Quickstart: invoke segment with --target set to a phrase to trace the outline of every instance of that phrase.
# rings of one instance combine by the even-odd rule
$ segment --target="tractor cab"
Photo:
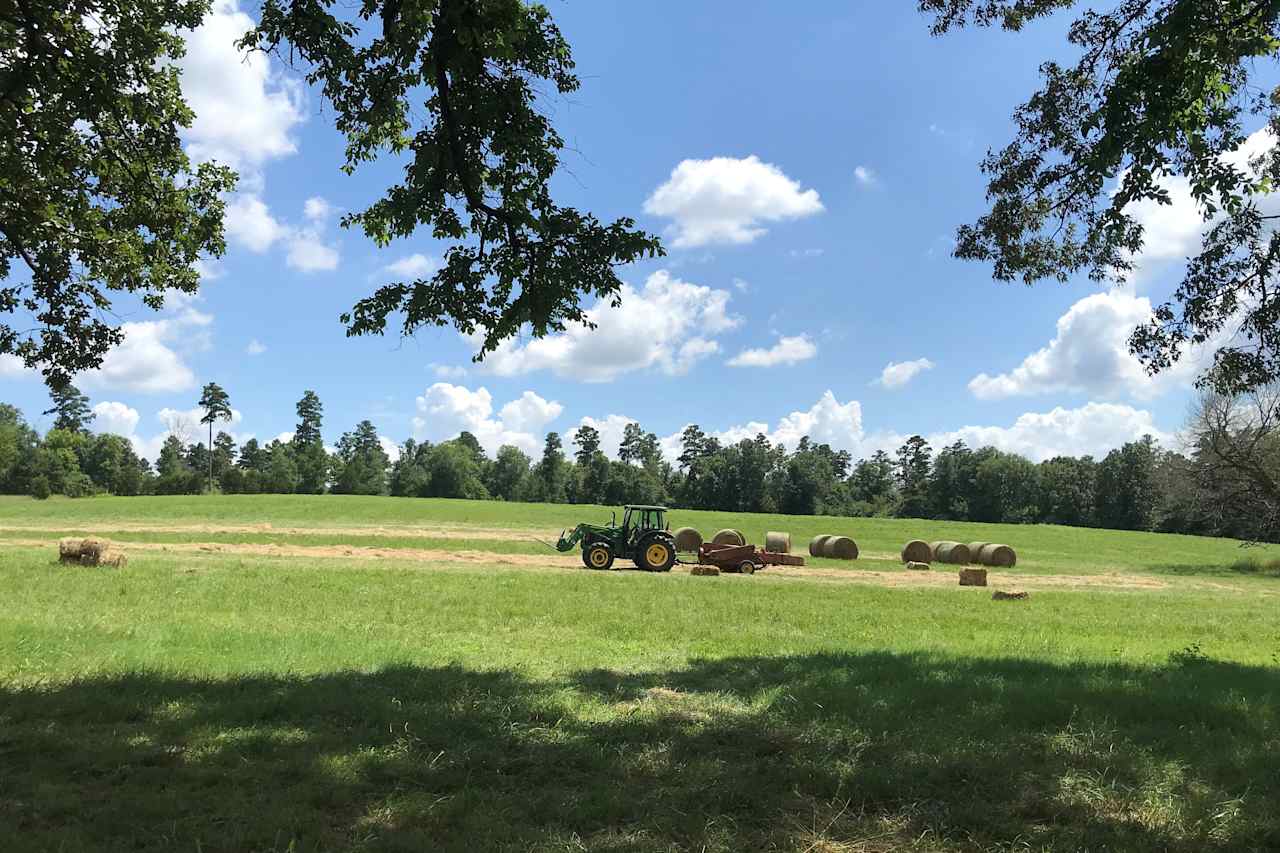
[[[639,537],[650,531],[667,531],[665,516],[666,508],[659,506],[635,505],[626,505],[624,509],[624,515],[621,533],[623,541],[629,544],[635,543]]]

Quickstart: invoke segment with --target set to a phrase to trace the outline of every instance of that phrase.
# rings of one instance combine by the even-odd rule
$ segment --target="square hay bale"
[[[914,561],[908,561],[905,566],[905,569],[919,571],[928,571],[932,568],[928,562]]]
[[[101,567],[105,567],[117,569],[124,569],[127,565],[127,556],[121,551],[112,549],[105,552],[100,556],[98,564]]]
[[[691,567],[690,574],[694,576],[716,576],[720,574],[720,569],[715,566],[698,564]]]
[[[79,564],[80,560],[82,539],[74,537],[67,537],[59,540],[59,561],[64,564],[71,563]]]
[[[1007,591],[995,590],[992,595],[992,600],[1025,600],[1029,598],[1029,593],[1025,591]]]
[[[962,586],[987,586],[987,571],[983,569],[966,568],[959,571],[959,584]]]

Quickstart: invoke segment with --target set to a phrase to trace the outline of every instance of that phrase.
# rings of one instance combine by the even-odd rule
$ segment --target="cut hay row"
[[[697,552],[699,548],[703,543],[703,538],[699,531],[690,527],[682,527],[675,531],[674,537],[676,550],[683,553]]]
[[[784,532],[768,531],[765,535],[765,550],[769,552],[781,554],[789,554],[791,550],[791,536],[789,532]]]

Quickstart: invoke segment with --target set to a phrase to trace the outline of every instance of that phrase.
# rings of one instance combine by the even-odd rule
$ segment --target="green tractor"
[[[629,505],[624,507],[623,525],[618,526],[615,512],[609,525],[580,524],[571,530],[563,531],[555,547],[562,552],[568,552],[581,542],[583,564],[592,569],[606,570],[612,567],[615,559],[620,556],[631,560],[642,570],[663,572],[669,571],[676,560],[675,541],[668,528],[665,519],[666,507]]]

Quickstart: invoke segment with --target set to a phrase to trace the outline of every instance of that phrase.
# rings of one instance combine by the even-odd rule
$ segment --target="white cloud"
[[[280,76],[266,53],[240,51],[234,43],[256,24],[249,16],[240,11],[235,0],[219,0],[197,29],[185,34],[187,50],[179,64],[182,71],[182,90],[196,117],[184,134],[190,155],[197,161],[215,160],[240,170],[254,169],[271,159],[293,154],[298,148],[291,132],[304,118],[300,83]]]
[[[175,316],[154,320],[123,323],[121,327],[124,337],[122,343],[108,351],[99,367],[79,374],[76,382],[86,389],[105,389],[152,393],[184,391],[195,386],[195,375],[178,350],[207,347],[207,334],[199,330],[212,324],[212,316],[186,307]]]
[[[0,354],[0,378],[17,378],[35,374],[33,371],[27,368],[20,357],[12,354]]]
[[[138,411],[122,402],[114,401],[103,401],[96,404],[92,407],[95,418],[93,425],[96,431],[100,433],[109,433],[127,437],[133,436],[140,420]]]
[[[728,366],[737,367],[770,367],[780,365],[792,365],[815,357],[817,353],[817,345],[810,340],[806,334],[796,336],[781,337],[775,345],[767,349],[759,348],[744,350],[727,362]]]
[[[304,205],[304,216],[309,220],[317,223],[326,221],[335,212],[336,208],[322,197],[316,196],[312,196],[305,200]]]
[[[269,208],[257,195],[240,193],[229,202],[226,209],[225,226],[229,237],[256,253],[264,253],[280,241],[286,246],[286,265],[304,272],[330,271],[338,267],[340,259],[338,251],[323,240],[324,220],[332,209],[324,199],[317,197],[308,198],[304,206],[304,215],[308,222],[303,226],[294,226],[277,220],[271,213]]]
[[[886,365],[876,383],[888,389],[894,389],[904,386],[920,373],[934,368],[935,364],[927,358],[922,357],[911,361],[901,362],[891,362]]]
[[[1059,406],[1048,412],[1022,414],[1011,427],[967,426],[953,431],[931,434],[928,439],[935,452],[960,439],[973,448],[990,445],[1006,452],[1017,453],[1037,462],[1059,455],[1091,455],[1098,457],[1127,442],[1137,440],[1148,433],[1169,447],[1173,437],[1157,428],[1150,412],[1119,404],[1091,402],[1081,407],[1070,410]]]
[[[859,165],[854,168],[854,180],[861,186],[866,187],[875,186],[878,182],[878,175],[874,170],[867,166]]]
[[[825,250],[821,248],[809,248],[805,249],[791,249],[788,253],[791,258],[806,258],[819,257],[823,255]]]
[[[698,361],[718,351],[719,344],[709,338],[739,326],[741,319],[728,313],[729,292],[680,281],[664,270],[652,273],[641,290],[623,284],[620,307],[613,308],[607,300],[599,300],[586,314],[598,326],[594,330],[575,324],[564,331],[522,344],[508,340],[487,356],[478,369],[501,376],[514,376],[547,369],[562,377],[591,382],[607,382],[626,372],[655,368],[670,376],[683,375]]]
[[[802,190],[800,184],[788,177],[776,166],[761,162],[755,155],[743,158],[718,157],[706,160],[687,159],[678,164],[666,182],[657,188],[643,205],[647,213],[672,219],[673,245],[679,249],[715,244],[741,244],[751,242],[768,232],[762,223],[784,221],[817,214],[824,209],[815,189]]]
[[[1088,296],[1075,303],[1056,323],[1057,335],[1043,348],[1029,355],[1014,370],[994,376],[982,373],[971,379],[968,388],[979,399],[999,399],[1013,396],[1059,392],[1085,393],[1096,397],[1111,398],[1128,395],[1140,399],[1151,399],[1174,387],[1185,384],[1201,370],[1212,347],[1202,347],[1185,355],[1175,367],[1155,377],[1149,376],[1140,362],[1129,352],[1128,339],[1133,329],[1151,318],[1152,308],[1149,298],[1135,296],[1122,289]]]
[[[577,427],[589,426],[597,430],[600,436],[601,451],[611,459],[617,459],[621,442],[623,438],[626,425],[635,422],[632,418],[615,414],[610,414],[602,419],[598,419],[588,416],[582,417]],[[563,438],[567,448],[572,446],[573,436],[577,428],[567,431]]]
[[[290,230],[272,216],[266,204],[257,195],[247,194],[239,194],[232,198],[226,206],[224,221],[228,237],[240,243],[255,253],[263,253],[279,240],[287,236]]]
[[[1057,408],[1047,412],[1022,414],[1011,426],[965,426],[955,430],[935,432],[925,436],[935,452],[961,439],[972,448],[991,445],[1006,452],[1018,453],[1036,462],[1058,455],[1103,455],[1111,449],[1149,434],[1168,446],[1173,437],[1158,428],[1150,412],[1119,404],[1092,402],[1075,409]],[[861,405],[856,399],[843,404],[828,390],[811,408],[786,414],[775,426],[755,421],[707,432],[727,446],[763,433],[770,441],[793,451],[805,434],[813,441],[847,451],[855,458],[867,458],[878,449],[891,453],[911,435],[888,430],[865,433]],[[672,462],[679,456],[682,428],[660,440],[665,457]],[[627,417],[610,416],[625,425]]]
[[[533,392],[526,390],[520,397],[505,404],[501,409],[499,415],[500,420],[506,428],[519,431],[537,430],[559,417],[563,410],[563,406],[557,402],[545,400]]]
[[[739,278],[733,278],[732,283],[735,289],[742,293],[747,293],[750,289],[750,284],[746,280]]]
[[[246,353],[249,355],[259,355],[267,351],[267,347],[260,342],[256,338],[251,340],[246,349]]]
[[[399,445],[391,439],[382,435],[378,435],[378,440],[380,445],[392,463],[394,463],[399,460],[401,451]]]
[[[454,366],[435,363],[428,365],[436,377],[444,379],[459,379],[464,378],[469,374],[469,370],[463,366]]]
[[[290,267],[305,272],[332,271],[339,265],[339,255],[336,249],[324,243],[318,229],[312,228],[297,229],[289,238],[286,262]]]
[[[473,433],[486,451],[493,456],[502,445],[511,444],[531,455],[536,454],[542,445],[542,437],[525,430],[543,427],[561,413],[560,403],[545,400],[528,390],[519,398],[504,405],[497,418],[493,418],[493,402],[491,393],[484,387],[473,390],[463,386],[441,382],[432,384],[416,401],[417,415],[412,418],[414,437],[419,440],[443,441],[454,438],[464,430]]]
[[[384,266],[383,270],[400,278],[420,278],[432,274],[440,269],[440,262],[436,259],[420,253],[415,253]]]

